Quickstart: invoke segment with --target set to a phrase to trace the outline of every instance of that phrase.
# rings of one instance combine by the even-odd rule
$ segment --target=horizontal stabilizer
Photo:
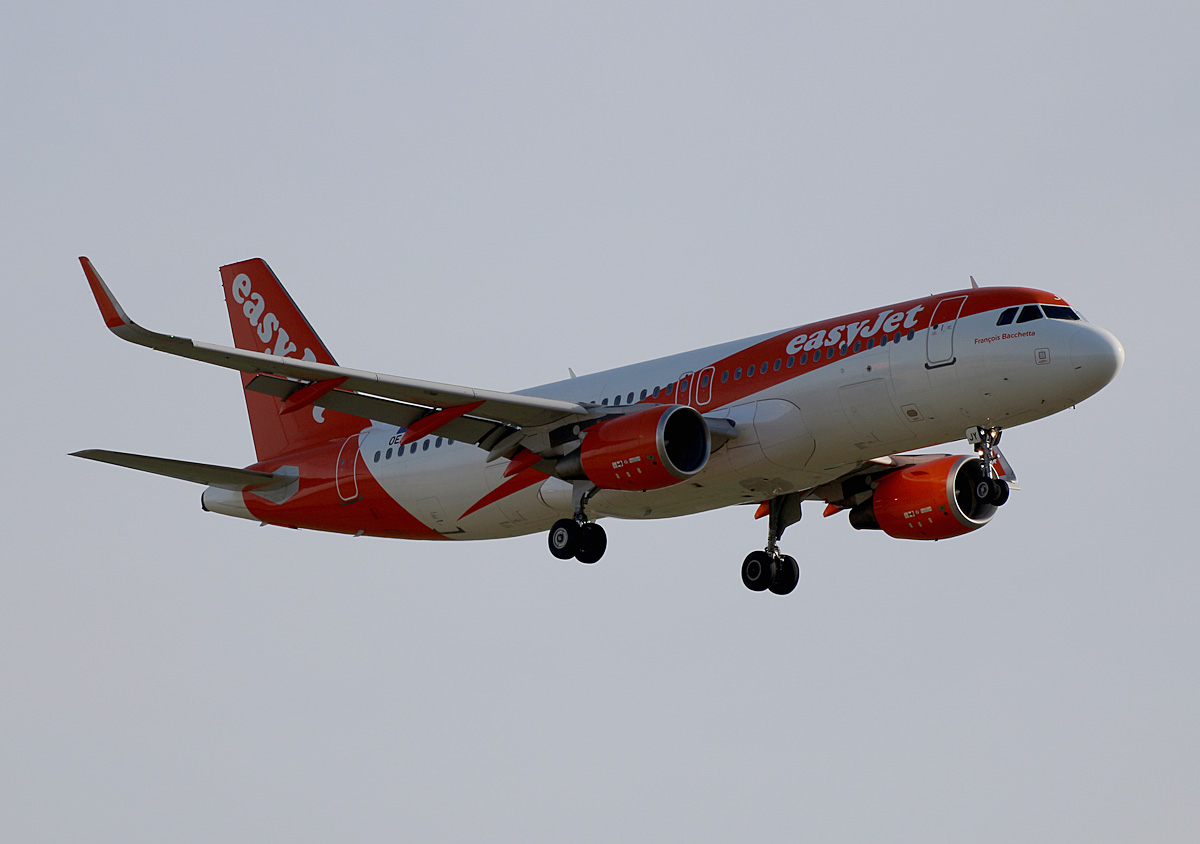
[[[74,456],[183,480],[230,490],[251,490],[261,492],[284,487],[295,481],[294,477],[242,469],[105,450],[90,449],[71,454]]]

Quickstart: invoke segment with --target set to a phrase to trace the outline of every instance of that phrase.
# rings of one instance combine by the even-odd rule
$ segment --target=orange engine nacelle
[[[997,508],[978,458],[971,456],[947,456],[932,461],[900,469],[885,476],[878,484],[871,499],[851,510],[850,523],[856,529],[880,529],[894,538],[933,540],[955,537],[978,529],[992,520]]]
[[[711,441],[707,423],[695,409],[686,406],[651,407],[598,423],[586,432],[579,450],[559,463],[559,475],[565,477],[583,476],[602,489],[637,491],[655,490],[676,484],[700,472],[706,466],[711,450]]]

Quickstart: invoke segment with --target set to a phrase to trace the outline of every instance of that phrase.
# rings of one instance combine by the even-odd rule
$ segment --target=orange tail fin
[[[265,261],[256,258],[220,267],[235,347],[241,349],[337,365],[335,360]],[[287,453],[356,434],[368,423],[362,419],[314,406],[287,413],[283,401],[261,393],[244,390],[253,438],[259,462],[269,460]],[[253,379],[254,375],[242,374],[243,387]]]

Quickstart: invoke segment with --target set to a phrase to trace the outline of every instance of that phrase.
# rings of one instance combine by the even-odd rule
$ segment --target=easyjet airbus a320
[[[243,469],[99,450],[78,451],[78,456],[203,484],[203,509],[278,526],[407,539],[487,539],[546,531],[553,556],[592,564],[602,557],[608,540],[594,518],[658,519],[750,502],[767,521],[767,546],[746,556],[740,573],[749,590],[788,594],[800,579],[798,563],[777,547],[785,528],[799,520],[803,501],[824,501],[826,516],[845,510],[853,528],[882,530],[894,538],[934,540],[953,537],[984,527],[1008,498],[1014,473],[997,446],[1002,429],[1040,419],[1077,404],[1110,383],[1124,362],[1124,349],[1111,333],[1086,321],[1059,296],[1032,288],[970,288],[885,306],[512,393],[461,387],[339,366],[263,259],[252,259],[220,268],[235,349],[149,331],[131,320],[86,257],[80,260],[107,327],[123,340],[240,372],[258,461]],[[972,455],[902,453],[964,438],[975,448]]]

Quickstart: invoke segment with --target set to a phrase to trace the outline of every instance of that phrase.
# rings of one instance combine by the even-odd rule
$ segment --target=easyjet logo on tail
[[[235,302],[242,305],[242,311],[260,341],[266,344],[274,342],[273,349],[270,345],[264,349],[265,353],[283,357],[289,356],[298,349],[275,313],[267,310],[267,305],[262,295],[254,291],[251,279],[247,274],[241,273],[234,278],[230,288]],[[312,406],[312,419],[318,424],[324,422],[324,408]],[[316,354],[310,349],[306,347],[301,358],[306,361],[317,362]]]
[[[235,301],[243,306],[243,312],[252,327],[256,329],[258,338],[264,343],[270,344],[274,337],[274,347],[264,349],[265,353],[287,357],[298,348],[290,339],[287,331],[282,327],[278,318],[273,312],[269,312],[262,296],[253,290],[251,278],[243,272],[232,281],[232,294]],[[316,362],[316,357],[311,349],[305,348],[302,359]]]

